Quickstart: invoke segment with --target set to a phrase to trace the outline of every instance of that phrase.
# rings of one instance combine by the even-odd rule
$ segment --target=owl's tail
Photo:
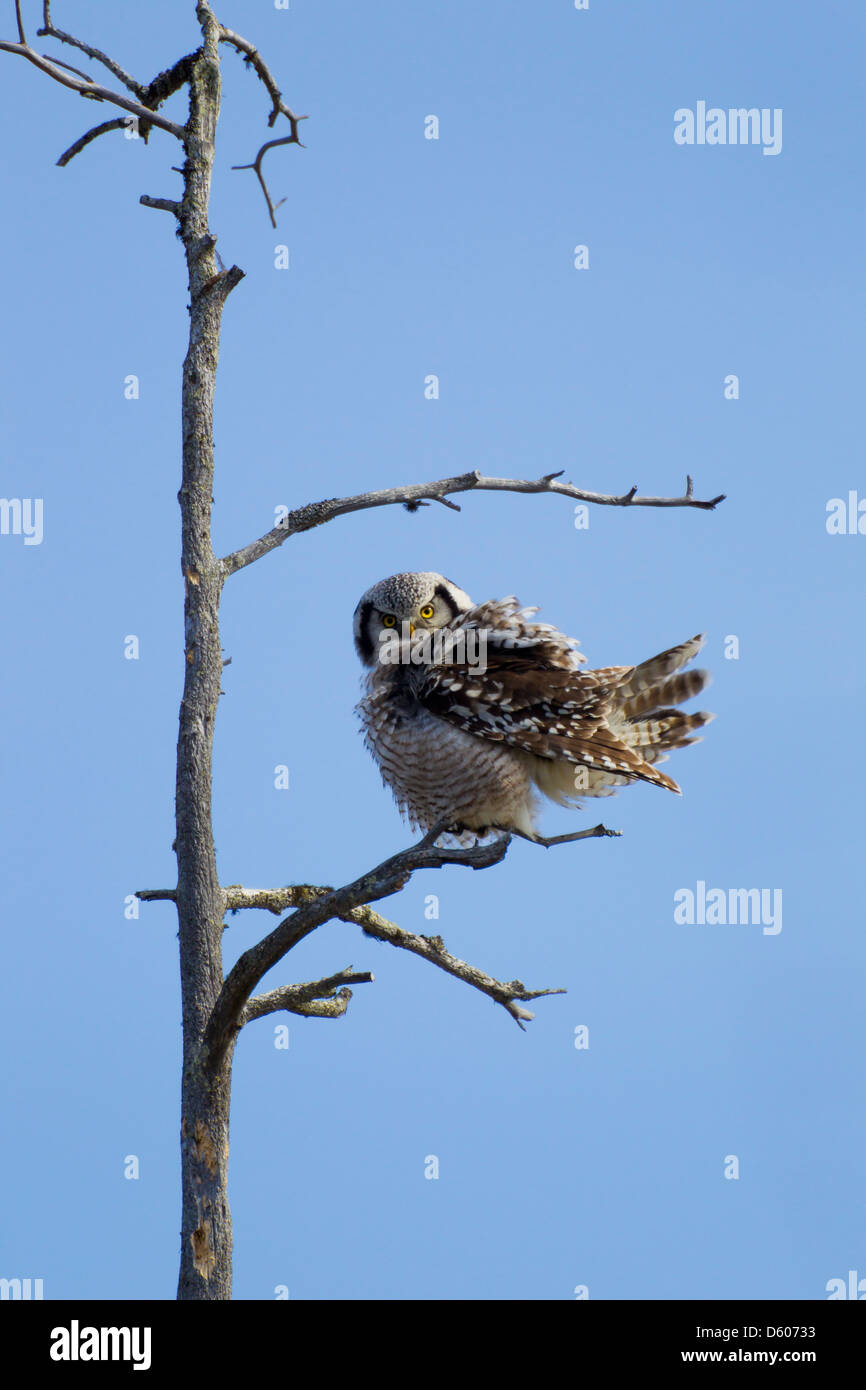
[[[537,759],[533,777],[540,790],[561,804],[578,804],[583,797],[604,797],[635,780],[643,780],[680,794],[679,784],[653,765],[666,761],[669,751],[701,740],[694,733],[715,718],[710,712],[686,713],[674,707],[700,693],[712,679],[706,670],[681,670],[705,644],[700,634],[632,668],[619,668],[587,673],[598,678],[611,676],[603,716],[578,739],[570,739],[568,762]]]
[[[686,713],[673,707],[699,694],[711,681],[710,673],[704,669],[682,670],[704,646],[705,637],[700,634],[639,664],[613,694],[611,709],[607,717],[608,725],[618,740],[633,750],[648,767],[667,760],[669,750],[686,746],[701,740],[693,733],[710,722],[715,716],[707,711]],[[622,777],[605,778],[604,774],[590,770],[585,793],[589,795],[608,795],[631,779]],[[672,778],[654,769],[647,778],[679,794],[680,788]]]

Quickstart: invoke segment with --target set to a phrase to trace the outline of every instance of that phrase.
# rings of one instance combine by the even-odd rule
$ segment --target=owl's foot
[[[445,829],[439,828],[435,842],[436,846],[442,848],[452,846],[448,842],[456,842],[462,848],[473,848],[496,840],[511,833],[503,828],[494,826],[474,827],[469,827],[461,822],[454,822]],[[443,838],[447,844],[442,844]]]

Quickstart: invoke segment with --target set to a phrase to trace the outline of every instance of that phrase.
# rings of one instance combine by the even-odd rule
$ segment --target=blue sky
[[[274,5],[264,0],[217,11],[261,47],[304,126],[305,145],[267,156],[271,192],[286,199],[273,232],[253,176],[230,171],[267,139],[265,92],[228,51],[211,220],[223,259],[247,271],[225,312],[216,416],[215,547],[224,554],[271,528],[276,507],[468,470],[526,478],[555,470],[588,489],[677,494],[691,471],[698,495],[729,494],[717,512],[594,509],[584,531],[564,498],[478,495],[446,508],[373,510],[297,537],[227,584],[221,618],[227,666],[216,734],[214,822],[224,883],[344,882],[411,841],[358,735],[351,611],[367,586],[396,570],[442,570],[479,600],[514,593],[579,640],[590,665],[629,664],[704,630],[716,723],[669,764],[684,798],[639,785],[583,814],[548,808],[548,834],[604,819],[624,836],[545,851],[517,842],[498,868],[419,875],[381,910],[497,976],[569,991],[540,1003],[525,1035],[486,999],[416,959],[331,923],[302,943],[266,984],[318,978],[349,964],[376,972],[340,1021],[264,1018],[242,1034],[235,1063],[231,1173],[236,1297],[468,1299],[671,1298],[825,1298],[827,1280],[866,1270],[863,1193],[861,736],[864,536],[827,534],[827,501],[866,489],[862,460],[862,59],[866,14],[854,3],[572,3]],[[45,1297],[173,1297],[177,1271],[180,1012],[174,913],[163,903],[124,918],[127,894],[173,883],[174,752],[183,656],[178,522],[179,374],[186,334],[185,270],[170,218],[137,202],[180,192],[172,138],[107,136],[59,171],[56,156],[103,113],[3,54],[2,496],[44,499],[43,543],[0,534],[3,577],[4,1053],[0,1276],[43,1278]],[[194,5],[65,2],[54,17],[148,79],[195,44]],[[698,105],[782,109],[783,149],[675,144],[674,112]],[[674,893],[707,886],[782,890],[783,926],[676,924]],[[230,918],[226,964],[272,926],[269,915]],[[276,1050],[273,1027],[286,1020],[291,1046]],[[276,765],[289,765],[290,790],[274,789]],[[424,918],[427,894],[439,895],[439,921]],[[589,269],[574,269],[574,246],[589,247]],[[140,399],[123,398],[127,375],[139,377]]]

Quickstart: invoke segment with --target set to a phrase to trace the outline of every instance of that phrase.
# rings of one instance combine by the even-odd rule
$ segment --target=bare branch
[[[328,890],[316,885],[292,885],[277,889],[248,889],[240,885],[230,885],[225,888],[226,910],[233,913],[243,909],[253,909],[266,910],[275,915],[280,915],[290,907],[309,902]]]
[[[230,45],[243,55],[248,65],[252,67],[270,95],[272,102],[272,109],[268,118],[268,126],[273,128],[279,115],[284,115],[291,122],[292,136],[297,137],[297,122],[308,117],[296,115],[283,101],[281,93],[272,74],[258,51],[251,42],[224,25],[220,25],[219,41]]]
[[[42,57],[62,68],[78,76],[90,85],[93,81],[90,75],[77,68],[72,65],[55,58],[48,54],[43,54]]]
[[[88,131],[70,146],[56,161],[59,167],[63,167],[89,144],[98,137],[115,129],[125,129],[128,125],[128,117],[119,117],[110,120],[94,127]]]
[[[297,114],[282,100],[282,95],[270,70],[259,52],[251,42],[224,25],[220,25],[219,40],[230,45],[243,55],[246,64],[253,69],[271,97],[272,107],[268,119],[268,127],[273,127],[281,114],[289,120],[291,132],[289,136],[269,141],[262,145],[253,163],[231,167],[236,170],[251,169],[255,172],[265,198],[272,226],[277,227],[275,212],[286,199],[274,203],[271,197],[261,169],[263,156],[270,149],[278,145],[297,144],[303,148],[298,132],[299,122],[308,118]]]
[[[76,48],[95,61],[99,62],[129,90],[141,99],[145,89],[115,61],[101,51],[66,33],[55,28],[51,20],[50,9],[51,0],[43,0],[43,26],[36,32],[39,37],[50,37]],[[19,39],[22,44],[27,44],[19,21]]]
[[[531,836],[515,829],[510,832],[532,843],[547,848],[562,844],[591,838],[608,837],[620,837],[623,832],[610,829],[600,823],[594,827],[580,831],[549,837],[545,837],[538,834]]]
[[[141,92],[142,103],[150,109],[155,109],[189,81],[193,64],[200,55],[201,49],[185,55],[169,68],[158,74]]]
[[[249,1002],[267,1004],[274,999],[273,1008],[265,1008],[264,1012],[271,1012],[278,1009],[309,1017],[339,1017],[345,1014],[352,997],[352,991],[347,988],[340,989],[331,999],[294,1003],[289,999],[293,987],[289,986],[282,990],[275,991],[270,994],[256,997],[256,1000]],[[245,1012],[243,1023],[250,1021]]]
[[[278,924],[270,934],[243,954],[227,976],[213,1010],[205,1038],[209,1068],[218,1067],[240,1024],[243,1009],[257,981],[296,945],[319,926],[336,917],[344,917],[356,907],[394,894],[402,888],[417,869],[438,868],[445,864],[460,864],[477,869],[489,867],[504,858],[511,840],[506,835],[488,844],[469,848],[439,848],[433,843],[446,827],[438,824],[415,845],[393,856],[357,880],[339,889],[306,889],[307,900],[290,916]]]
[[[426,937],[406,931],[366,906],[359,906],[347,914],[340,914],[343,920],[357,922],[366,934],[420,956],[444,971],[469,984],[503,1006],[521,1028],[535,1017],[531,1011],[521,1008],[517,1001],[528,1001],[548,995],[565,993],[565,989],[546,989],[530,991],[519,980],[503,983],[464,961],[453,956],[446,950],[441,936]]]
[[[177,902],[177,889],[156,889],[154,890],[139,890],[135,895],[141,902],[169,901]]]
[[[364,904],[337,914],[342,921],[359,924],[366,934],[417,955],[482,992],[504,1007],[520,1026],[534,1018],[533,1012],[520,1008],[519,1003],[550,994],[566,993],[557,989],[528,991],[520,980],[504,983],[449,953],[440,936],[427,937],[404,930]],[[279,915],[289,907],[320,901],[334,890],[310,885],[294,885],[279,889],[246,889],[238,884],[225,888],[226,909],[233,912],[243,909],[263,909]],[[372,975],[353,978],[334,976],[315,985],[289,986],[250,999],[240,1012],[240,1027],[261,1015],[283,1009],[295,1012],[309,1012],[292,1006],[299,993],[337,984],[372,980]],[[176,890],[141,890],[136,896],[143,901],[176,900]],[[580,833],[576,838],[598,835],[597,826],[594,830]],[[549,842],[556,843],[573,837],[565,836]]]
[[[520,1008],[518,1001],[526,1002],[532,999],[566,991],[554,989],[528,991],[521,981],[501,982],[479,969],[451,955],[445,948],[440,936],[427,937],[404,930],[364,904],[340,915],[341,920],[359,924],[366,934],[413,953],[484,993],[504,1007],[520,1026],[534,1017],[531,1012]],[[307,885],[297,885],[275,890],[246,889],[237,884],[225,889],[227,910],[262,909],[280,915],[287,907],[309,901],[329,890]],[[539,838],[538,843],[554,845],[568,840],[620,834],[601,825],[572,836],[553,837],[549,841]]]
[[[360,923],[369,933],[416,953],[485,992],[520,1022],[533,1016],[516,1004],[557,990],[527,991],[520,981],[505,984],[448,954],[439,938],[418,937],[367,911],[367,904],[398,892],[418,869],[457,864],[480,870],[502,861],[511,842],[509,833],[470,848],[441,846],[436,841],[449,827],[443,821],[434,826],[417,844],[395,855],[350,884],[338,889],[308,885],[297,885],[275,890],[247,890],[235,885],[223,891],[225,909],[260,908],[276,913],[293,904],[297,909],[256,945],[243,953],[227,976],[213,1010],[205,1036],[209,1069],[217,1068],[242,1024],[245,1006],[258,980],[313,930],[335,918]],[[550,839],[549,844],[614,834],[601,825],[592,830]],[[172,890],[145,890],[136,895],[144,901],[170,897]]]
[[[413,507],[425,500],[443,502],[447,494],[471,491],[503,491],[521,493],[552,493],[591,504],[624,507],[688,507],[711,511],[726,497],[723,493],[707,501],[694,498],[692,479],[688,476],[686,491],[681,497],[638,496],[636,486],[623,495],[602,494],[581,489],[570,483],[557,482],[562,473],[547,474],[536,480],[525,480],[487,477],[476,471],[432,482],[378,490],[344,498],[333,498],[306,505],[288,514],[279,525],[257,540],[225,557],[221,563],[226,577],[252,563],[279,546],[291,536],[326,523],[338,516],[362,510],[403,503]]]
[[[233,265],[227,269],[224,268],[207,280],[196,293],[195,298],[198,299],[207,294],[211,294],[215,291],[223,302],[234,288],[245,276],[245,272],[237,266]]]
[[[285,197],[274,205],[261,170],[261,164],[263,156],[268,150],[276,146],[294,143],[301,144],[296,134],[266,142],[260,149],[253,163],[239,166],[232,166],[233,170],[254,169],[265,197],[272,226],[276,228],[277,224],[275,214],[276,210],[285,202]]]
[[[144,206],[156,209],[170,212],[178,218],[181,216],[181,203],[167,198],[157,198],[146,195],[140,195],[139,202]]]
[[[191,67],[197,55],[191,54],[182,58],[171,68],[161,73],[145,88],[141,88],[143,104],[152,111],[189,80]],[[128,127],[129,117],[112,120],[92,128],[64,152],[57,161],[58,166],[63,167],[97,137],[114,129]],[[138,118],[138,133],[146,144],[153,121]],[[60,64],[58,60],[48,59],[73,72],[79,71],[66,64]],[[91,80],[86,74],[78,73],[89,84]]]
[[[337,1017],[344,1014],[352,997],[351,989],[337,987],[373,982],[374,976],[369,972],[354,972],[351,966],[334,975],[312,983],[286,986],[252,998],[248,1001],[241,1015],[241,1025],[273,1012],[286,1011],[306,1016],[327,1017]]]
[[[183,144],[187,136],[183,127],[179,126],[143,105],[86,78],[73,76],[56,62],[37,53],[26,42],[14,43],[0,40],[0,51],[6,51],[21,56],[55,81],[89,99],[109,102],[135,115],[140,121],[155,125],[173,135]]]

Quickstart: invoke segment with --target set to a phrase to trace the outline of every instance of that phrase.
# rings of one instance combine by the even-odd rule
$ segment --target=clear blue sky
[[[589,489],[677,494],[690,471],[699,495],[729,494],[717,512],[594,509],[584,532],[562,498],[464,497],[462,511],[389,509],[346,518],[299,537],[228,583],[222,612],[227,666],[216,737],[215,826],[223,882],[344,882],[411,841],[357,734],[351,613],[363,589],[394,570],[442,570],[479,599],[513,593],[579,639],[591,665],[632,663],[703,629],[717,722],[668,764],[685,797],[639,785],[581,815],[550,807],[548,834],[604,819],[624,836],[545,852],[518,842],[496,869],[420,875],[382,910],[496,975],[569,992],[541,1002],[525,1035],[484,997],[411,957],[332,923],[304,942],[266,983],[313,979],[350,964],[376,972],[339,1022],[289,1018],[290,1050],[275,1050],[273,1016],[244,1031],[235,1064],[231,1182],[237,1298],[411,1298],[611,1298],[824,1298],[827,1280],[866,1270],[863,1191],[863,535],[828,536],[826,502],[866,486],[862,461],[864,12],[859,4],[667,2],[408,4],[221,3],[217,13],[260,45],[303,125],[306,147],[268,155],[273,196],[286,198],[274,234],[252,174],[230,172],[267,138],[265,92],[227,51],[212,219],[222,257],[247,272],[226,308],[216,422],[215,546],[224,553],[270,529],[275,506],[470,470],[526,477],[557,469]],[[176,144],[157,131],[148,145],[110,134],[60,171],[55,157],[104,112],[2,54],[3,497],[44,499],[43,544],[0,535],[4,832],[2,1277],[43,1277],[45,1297],[173,1297],[177,1267],[180,1014],[174,912],[161,903],[124,918],[126,894],[171,883],[176,720],[183,665],[178,523],[179,373],[187,326],[184,267],[170,216],[139,207],[138,194],[177,195]],[[64,0],[55,17],[148,79],[196,43],[193,0],[119,6]],[[782,109],[783,150],[674,143],[674,112],[698,105]],[[676,924],[674,893],[706,886],[782,890],[783,926]],[[227,964],[274,923],[253,912],[230,919]],[[440,376],[440,399],[424,400],[427,374]],[[273,268],[278,244],[290,246],[291,269]],[[589,269],[573,269],[575,245],[589,246]],[[440,895],[438,922],[423,916],[428,893]],[[140,660],[123,659],[128,634],[140,638]],[[290,766],[290,791],[272,785],[280,763]],[[140,400],[123,398],[127,375],[140,378]],[[124,1179],[125,1156],[139,1157],[140,1179]],[[10,3],[0,33],[15,37]]]

